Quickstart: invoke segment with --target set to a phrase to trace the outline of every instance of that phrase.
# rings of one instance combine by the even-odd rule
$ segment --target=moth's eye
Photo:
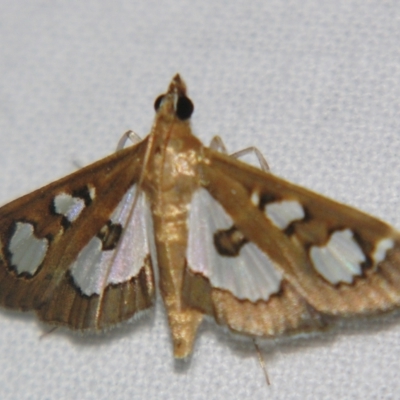
[[[194,107],[193,103],[192,102],[189,98],[184,96],[180,96],[178,99],[176,107],[176,114],[179,119],[184,120],[189,119],[192,113],[193,113]]]
[[[157,112],[160,106],[161,102],[163,99],[165,95],[163,94],[161,95],[159,95],[156,99],[154,103],[155,112],[156,110]]]

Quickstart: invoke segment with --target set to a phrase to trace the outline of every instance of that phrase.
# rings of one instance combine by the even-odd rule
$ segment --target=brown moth
[[[217,150],[217,146],[205,147],[192,133],[189,120],[194,106],[187,96],[185,82],[176,74],[165,94],[157,98],[155,120],[150,134],[139,142],[0,208],[0,302],[4,307],[23,310],[34,310],[42,321],[84,331],[103,330],[133,317],[153,305],[155,294],[154,268],[158,268],[160,290],[167,311],[175,358],[183,358],[191,353],[197,330],[205,313],[234,332],[255,337],[271,337],[323,329],[339,318],[374,315],[392,310],[400,306],[400,234],[385,223],[352,208],[335,202],[240,161]]]

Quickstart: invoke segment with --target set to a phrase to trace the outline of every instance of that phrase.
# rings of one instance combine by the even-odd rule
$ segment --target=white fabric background
[[[264,154],[276,174],[371,213],[400,227],[400,3],[393,1],[340,0],[336,2],[275,0],[242,1],[128,0],[115,1],[1,0],[0,7],[0,198],[1,204],[75,170],[74,162],[84,165],[112,152],[121,134],[130,127],[144,137],[152,123],[154,98],[165,90],[173,74],[179,71],[187,82],[196,109],[192,120],[194,132],[206,143],[219,133],[232,151],[255,144]],[[0,399],[204,399],[391,399],[400,397],[400,322],[391,316],[374,323],[356,324],[320,338],[268,345],[265,362],[273,385],[267,388],[253,348],[240,346],[208,323],[199,335],[191,362],[185,366],[174,363],[164,309],[159,302],[154,318],[147,322],[127,326],[100,337],[82,338],[60,331],[39,339],[43,330],[32,315],[0,311]]]

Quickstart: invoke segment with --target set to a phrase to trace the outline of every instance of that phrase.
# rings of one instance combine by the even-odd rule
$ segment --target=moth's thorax
[[[190,126],[188,122],[174,121],[170,124],[159,124],[162,126],[156,126],[152,133],[154,136],[148,163],[146,170],[146,176],[151,183],[153,195],[158,197],[169,192],[173,195],[177,195],[177,199],[180,203],[187,194],[190,198],[192,193],[198,186],[198,182],[199,166],[203,159],[203,147],[200,141],[196,137],[192,135]]]

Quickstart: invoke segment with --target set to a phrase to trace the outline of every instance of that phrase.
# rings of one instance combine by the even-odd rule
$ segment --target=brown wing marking
[[[216,322],[221,325],[226,325],[233,331],[238,333],[264,337],[273,337],[285,334],[295,334],[301,332],[320,330],[326,328],[328,321],[301,297],[289,282],[283,281],[279,292],[273,295],[266,301],[261,300],[254,302],[247,300],[240,300],[227,290],[212,288],[208,279],[200,274],[187,270],[185,277],[184,292],[185,299],[190,305],[215,318]]]
[[[40,319],[49,323],[59,325],[65,325],[71,328],[79,330],[87,330],[92,331],[105,329],[131,318],[136,314],[152,306],[154,299],[155,288],[150,257],[147,257],[143,266],[137,275],[125,282],[113,285],[109,285],[105,288],[105,292],[101,300],[100,315],[97,314],[100,296],[96,294],[89,296],[85,295],[77,288],[69,274],[66,274],[62,282],[52,298],[37,310]]]

